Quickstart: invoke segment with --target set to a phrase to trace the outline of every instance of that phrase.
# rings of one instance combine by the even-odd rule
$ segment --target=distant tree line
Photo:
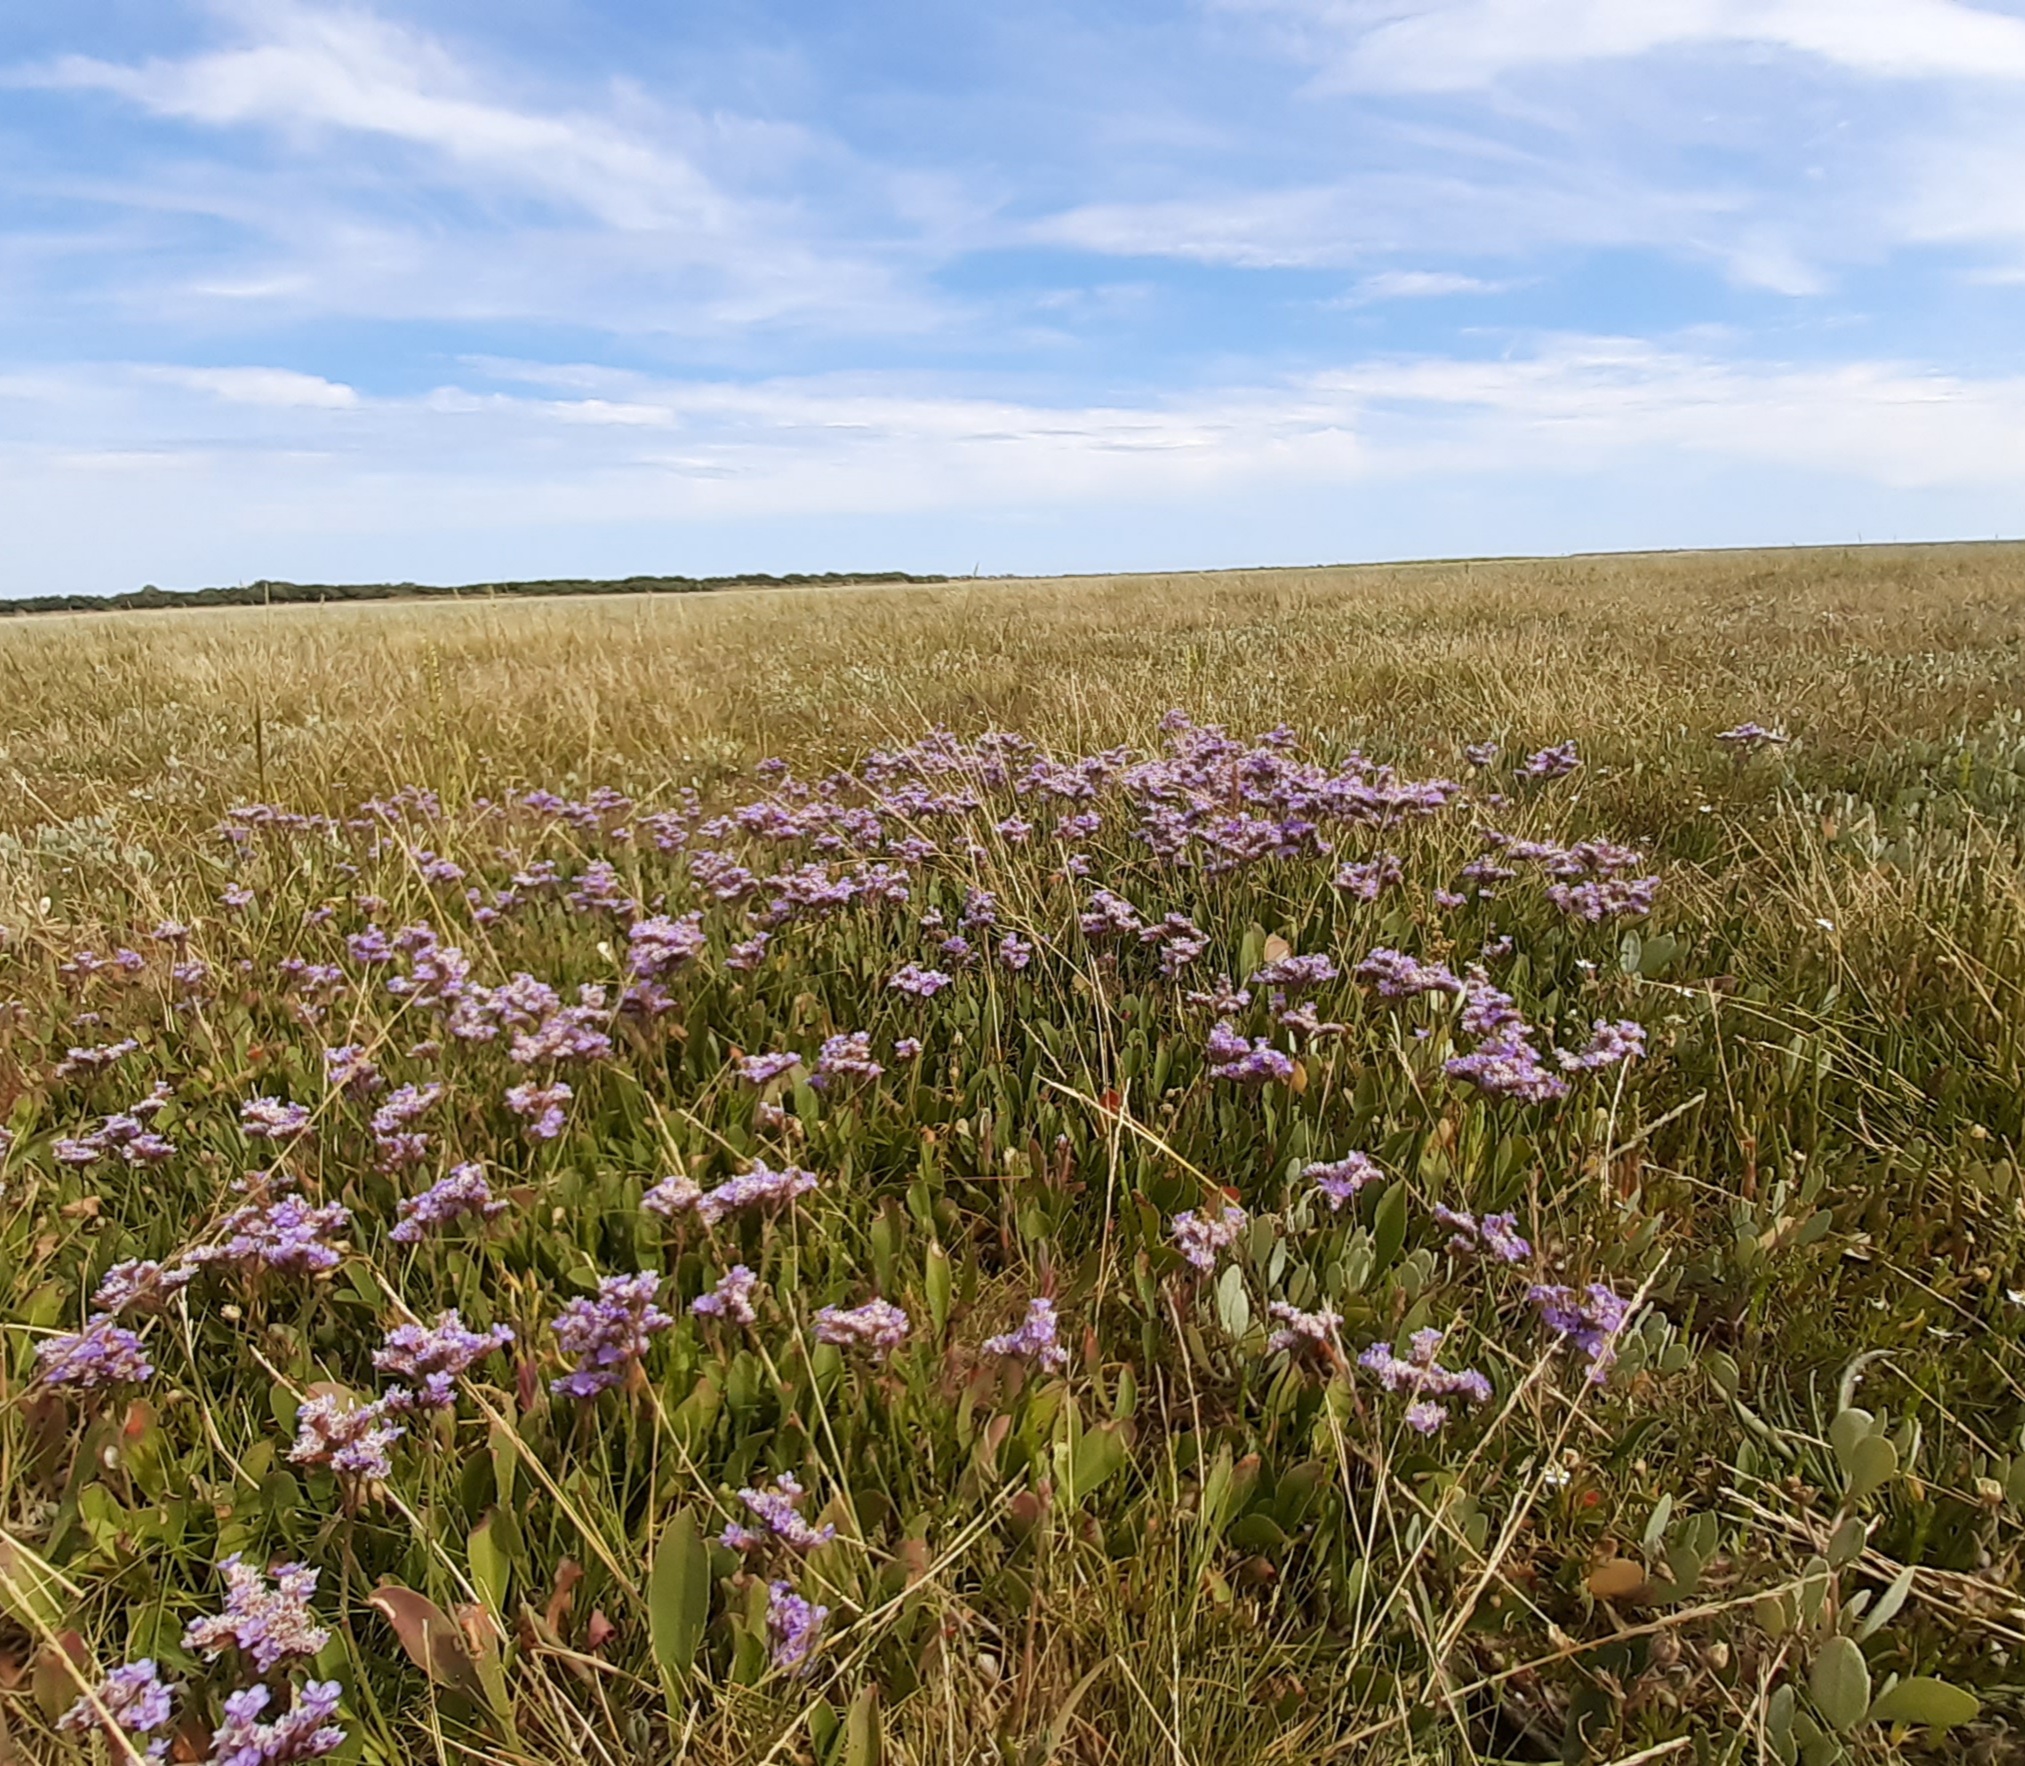
[[[307,584],[271,580],[186,591],[169,591],[150,584],[136,591],[106,596],[71,594],[0,599],[0,616],[61,612],[101,612],[191,607],[242,606],[426,599],[481,599],[507,597],[694,593],[725,589],[895,583],[937,583],[948,578],[897,572],[827,572],[703,577],[636,576],[619,579],[546,579],[447,586],[411,583]]]

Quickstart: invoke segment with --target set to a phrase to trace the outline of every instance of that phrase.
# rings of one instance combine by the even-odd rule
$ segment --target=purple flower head
[[[1485,1041],[1469,1054],[1448,1059],[1444,1069],[1449,1076],[1473,1084],[1489,1096],[1533,1103],[1551,1101],[1567,1096],[1567,1082],[1542,1065],[1538,1050],[1520,1034],[1508,1029]]]
[[[1661,880],[1657,875],[1636,878],[1616,877],[1595,878],[1578,884],[1557,883],[1550,885],[1546,893],[1553,904],[1572,917],[1593,925],[1608,919],[1643,917],[1651,912]]]
[[[1544,748],[1528,756],[1521,765],[1520,771],[1527,777],[1541,779],[1559,778],[1575,771],[1582,765],[1574,740]]]
[[[765,959],[772,934],[766,931],[758,931],[752,938],[735,943],[728,950],[724,959],[724,967],[737,972],[748,972],[758,969]]]
[[[350,1222],[349,1210],[337,1203],[314,1206],[301,1196],[290,1194],[264,1206],[253,1203],[234,1211],[221,1223],[219,1239],[187,1254],[191,1263],[233,1262],[245,1269],[264,1268],[287,1272],[315,1274],[336,1268],[341,1258],[338,1250],[329,1240]]]
[[[316,1624],[309,1604],[317,1586],[319,1571],[298,1562],[274,1566],[272,1588],[263,1572],[235,1552],[219,1565],[227,1584],[227,1600],[222,1614],[196,1619],[186,1629],[182,1646],[203,1651],[208,1659],[215,1659],[226,1647],[236,1645],[264,1676],[289,1657],[314,1657],[330,1639],[328,1630]]]
[[[333,1722],[343,1691],[339,1682],[308,1681],[296,1692],[291,1710],[270,1724],[258,1721],[272,1699],[268,1687],[258,1684],[225,1697],[224,1722],[213,1734],[210,1766],[279,1766],[326,1757],[343,1745],[347,1733]]]
[[[1014,972],[1024,971],[1030,965],[1034,952],[1033,944],[1008,931],[1001,936],[997,945],[998,960],[1006,968]]]
[[[1310,991],[1336,979],[1339,972],[1334,962],[1325,954],[1314,953],[1302,955],[1291,955],[1265,965],[1251,977],[1251,986],[1283,989],[1291,992]]]
[[[732,1178],[701,1195],[696,1206],[706,1225],[714,1225],[735,1210],[755,1206],[778,1206],[786,1204],[818,1187],[819,1180],[814,1173],[791,1166],[775,1170],[756,1158],[750,1171]]]
[[[876,1079],[884,1073],[884,1067],[872,1058],[870,1033],[861,1031],[837,1035],[826,1039],[819,1054],[816,1072],[810,1083],[820,1091],[836,1078]]]
[[[644,1193],[641,1206],[648,1211],[670,1219],[681,1213],[695,1209],[702,1200],[703,1192],[696,1182],[684,1174],[675,1174],[663,1179]]]
[[[195,1268],[186,1264],[165,1266],[155,1261],[123,1260],[107,1270],[93,1298],[93,1306],[102,1313],[117,1314],[128,1310],[157,1311],[166,1304],[170,1296],[188,1285],[195,1275]]]
[[[1436,1222],[1451,1228],[1450,1248],[1460,1252],[1481,1250],[1506,1263],[1521,1263],[1532,1255],[1532,1246],[1517,1232],[1517,1218],[1515,1213],[1487,1214],[1480,1219],[1468,1213],[1437,1205],[1433,1211]]]
[[[1632,1304],[1603,1284],[1592,1284],[1580,1293],[1566,1286],[1537,1285],[1529,1290],[1529,1299],[1538,1307],[1543,1325],[1567,1339],[1590,1360],[1589,1382],[1602,1385],[1616,1359],[1615,1340],[1629,1319]]]
[[[573,1096],[572,1088],[565,1082],[555,1081],[543,1086],[529,1081],[510,1087],[505,1095],[506,1106],[514,1113],[528,1119],[527,1132],[530,1138],[547,1141],[559,1138],[566,1123],[565,1107]]]
[[[1557,1059],[1564,1071],[1594,1071],[1636,1059],[1643,1055],[1645,1047],[1645,1029],[1635,1021],[1616,1021],[1595,1020],[1590,1043],[1579,1052],[1557,1051]]]
[[[893,1050],[894,1057],[901,1061],[911,1061],[919,1057],[924,1045],[920,1039],[912,1036],[896,1039]]]
[[[419,1243],[434,1230],[472,1214],[489,1221],[508,1210],[508,1200],[494,1197],[479,1163],[466,1163],[453,1168],[451,1173],[417,1196],[400,1200],[397,1204],[399,1219],[388,1235],[393,1242],[405,1244]]]
[[[819,1342],[844,1347],[863,1347],[882,1357],[900,1345],[910,1331],[910,1321],[905,1311],[879,1297],[851,1310],[827,1305],[815,1314],[816,1337]]]
[[[55,1078],[64,1079],[100,1071],[116,1063],[140,1048],[137,1040],[128,1038],[111,1044],[94,1046],[69,1047],[65,1058],[55,1067]]]
[[[888,983],[888,988],[923,998],[928,998],[953,983],[953,977],[942,971],[922,968],[918,965],[910,962],[892,976]]]
[[[722,1318],[743,1326],[756,1324],[757,1314],[751,1299],[759,1283],[755,1272],[743,1264],[733,1265],[712,1289],[690,1302],[691,1315]]]
[[[691,913],[678,920],[660,916],[637,921],[629,930],[628,968],[634,975],[645,978],[665,978],[697,956],[705,946],[700,913]]]
[[[1309,1163],[1302,1169],[1302,1178],[1313,1183],[1329,1204],[1332,1212],[1338,1212],[1357,1195],[1361,1188],[1383,1175],[1374,1161],[1361,1152],[1354,1151],[1335,1161]]]
[[[363,1098],[380,1089],[384,1082],[376,1066],[364,1049],[354,1045],[344,1045],[325,1049],[324,1060],[327,1080],[334,1087],[355,1098]]]
[[[59,1731],[89,1733],[110,1718],[130,1743],[170,1724],[174,1688],[162,1682],[155,1661],[145,1658],[112,1670],[97,1686],[94,1697],[80,1697],[57,1721]],[[167,1735],[149,1743],[144,1753],[150,1759],[166,1758],[171,1739]]]
[[[738,1063],[739,1075],[742,1080],[757,1087],[762,1087],[792,1072],[802,1061],[798,1053],[786,1052],[754,1054],[742,1057]]]
[[[1497,760],[1500,751],[1499,744],[1491,740],[1466,745],[1463,751],[1465,759],[1470,766],[1477,769],[1487,768]]]
[[[257,1095],[242,1103],[240,1113],[242,1131],[247,1137],[279,1141],[288,1139],[303,1132],[311,1121],[311,1110],[303,1104]]]
[[[1107,890],[1099,889],[1091,897],[1089,907],[1079,918],[1080,928],[1088,939],[1098,941],[1138,934],[1143,930],[1137,909],[1130,903]]]
[[[1757,751],[1770,746],[1786,744],[1790,739],[1785,733],[1749,721],[1715,735],[1715,740],[1740,755]]]
[[[37,1379],[46,1386],[92,1391],[113,1384],[146,1382],[156,1372],[137,1334],[116,1324],[110,1314],[93,1314],[82,1332],[53,1336],[36,1344]]]
[[[1355,978],[1374,984],[1381,997],[1391,999],[1407,998],[1427,993],[1461,994],[1464,985],[1446,967],[1439,964],[1425,964],[1404,953],[1384,947],[1373,949],[1354,969]]]
[[[1431,1434],[1447,1420],[1447,1408],[1433,1400],[1458,1396],[1478,1405],[1487,1402],[1492,1395],[1489,1383],[1477,1370],[1449,1370],[1435,1361],[1444,1333],[1430,1328],[1412,1333],[1406,1357],[1397,1356],[1388,1344],[1374,1344],[1359,1356],[1359,1365],[1376,1375],[1387,1392],[1408,1394],[1414,1401],[1406,1416],[1407,1424],[1421,1434]]]
[[[772,1659],[776,1668],[792,1673],[801,1671],[807,1664],[829,1610],[826,1606],[813,1604],[797,1594],[786,1581],[775,1581],[769,1585],[769,1601],[766,1622],[772,1645]]]
[[[650,1336],[675,1322],[654,1304],[661,1279],[650,1271],[630,1276],[603,1277],[597,1297],[572,1299],[552,1326],[563,1352],[577,1357],[580,1365],[571,1373],[553,1381],[550,1388],[558,1394],[587,1399],[621,1383],[628,1369],[645,1354]]]
[[[1376,902],[1386,889],[1400,884],[1404,877],[1403,863],[1396,855],[1386,852],[1364,862],[1348,863],[1339,868],[1333,879],[1333,886],[1355,899],[1368,903]]]
[[[1175,1216],[1170,1227],[1171,1236],[1187,1262],[1202,1273],[1214,1270],[1219,1254],[1233,1244],[1249,1218],[1242,1208],[1226,1201],[1215,1218],[1189,1210]]]
[[[422,1087],[406,1084],[392,1091],[372,1115],[371,1128],[375,1136],[382,1139],[392,1138],[407,1129],[443,1097],[443,1086],[432,1083]]]
[[[838,1533],[834,1525],[813,1528],[798,1511],[806,1494],[792,1473],[783,1473],[771,1489],[742,1488],[738,1493],[741,1502],[762,1525],[757,1530],[732,1521],[725,1529],[720,1542],[735,1550],[753,1549],[776,1539],[794,1550],[808,1551],[832,1542]]]
[[[1051,1371],[1059,1371],[1068,1365],[1068,1350],[1057,1342],[1057,1320],[1053,1300],[1037,1296],[1029,1302],[1025,1319],[1015,1331],[987,1339],[981,1347],[989,1355],[1030,1359]]]
[[[1205,1052],[1209,1059],[1208,1071],[1212,1077],[1253,1085],[1289,1081],[1293,1071],[1293,1061],[1264,1038],[1249,1042],[1227,1022],[1221,1022],[1212,1029],[1205,1043]]]
[[[1325,1348],[1342,1321],[1341,1316],[1332,1309],[1325,1307],[1315,1312],[1304,1312],[1286,1302],[1274,1301],[1269,1304],[1269,1316],[1282,1326],[1268,1337],[1268,1350],[1297,1353]]]
[[[455,1400],[449,1382],[467,1373],[476,1363],[515,1341],[511,1328],[500,1323],[483,1332],[472,1332],[464,1326],[458,1309],[442,1312],[433,1325],[403,1324],[387,1332],[381,1348],[373,1355],[376,1370],[436,1384],[424,1392],[419,1407],[439,1408]],[[440,1407],[434,1400],[444,1394]]]
[[[406,1431],[405,1425],[386,1421],[388,1412],[380,1403],[361,1404],[349,1396],[325,1392],[306,1399],[297,1412],[298,1436],[287,1457],[294,1463],[329,1467],[345,1476],[368,1481],[383,1481],[393,1475],[389,1449]]]

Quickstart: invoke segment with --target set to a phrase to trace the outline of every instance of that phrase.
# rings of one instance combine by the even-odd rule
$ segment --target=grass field
[[[1621,558],[565,601],[47,617],[0,625],[0,1760],[214,1760],[1152,1763],[2012,1759],[2025,1670],[2025,1311],[2019,1026],[2025,1002],[2025,548],[1976,547]]]

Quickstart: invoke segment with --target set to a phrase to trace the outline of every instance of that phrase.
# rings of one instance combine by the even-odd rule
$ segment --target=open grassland
[[[2019,1028],[2025,993],[2025,550],[1960,546],[605,599],[56,617],[0,626],[0,1760],[755,1761],[1048,1763],[2012,1759],[2025,1675],[2025,1309]]]

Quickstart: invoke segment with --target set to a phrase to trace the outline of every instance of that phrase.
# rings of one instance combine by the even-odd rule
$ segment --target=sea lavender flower
[[[300,1562],[274,1565],[272,1588],[263,1572],[234,1552],[219,1565],[228,1587],[224,1612],[192,1621],[184,1633],[183,1648],[202,1650],[208,1659],[214,1659],[229,1645],[236,1645],[264,1676],[285,1659],[316,1656],[330,1639],[328,1630],[316,1624],[310,1605],[320,1572]]]
[[[481,1360],[515,1341],[512,1328],[500,1323],[481,1333],[466,1329],[456,1308],[440,1313],[434,1324],[405,1323],[388,1331],[374,1357],[375,1369],[421,1382],[420,1394],[405,1394],[392,1408],[448,1408],[454,1401],[454,1381]]]
[[[1207,1273],[1214,1269],[1219,1254],[1233,1243],[1247,1222],[1247,1212],[1233,1203],[1225,1202],[1219,1215],[1213,1218],[1191,1210],[1175,1215],[1169,1231],[1186,1261],[1198,1270]]]
[[[229,910],[240,911],[253,905],[256,893],[249,887],[238,882],[226,886],[219,896],[220,904]]]
[[[700,913],[691,913],[678,920],[661,915],[638,921],[628,931],[628,968],[634,975],[645,978],[665,978],[697,956],[706,947]]]
[[[57,1721],[59,1731],[88,1734],[110,1719],[130,1744],[137,1738],[145,1740],[153,1731],[166,1728],[171,1719],[173,1687],[162,1682],[155,1661],[145,1658],[112,1670],[98,1685],[93,1696],[79,1698]],[[147,1742],[145,1757],[158,1760],[167,1757],[172,1738],[165,1735]]]
[[[1137,908],[1108,890],[1099,889],[1091,896],[1088,910],[1079,915],[1079,924],[1085,936],[1094,941],[1137,934],[1142,928]]]
[[[1374,948],[1354,969],[1356,979],[1373,983],[1381,997],[1391,999],[1407,998],[1426,993],[1461,993],[1463,984],[1444,965],[1424,963],[1404,953],[1384,947]]]
[[[125,1260],[112,1265],[102,1278],[91,1303],[99,1312],[115,1315],[128,1310],[156,1311],[166,1304],[170,1296],[188,1285],[197,1271],[187,1263],[165,1266],[156,1261]]]
[[[739,1076],[743,1081],[758,1087],[762,1087],[788,1074],[801,1064],[801,1056],[793,1051],[755,1054],[741,1057],[738,1063]]]
[[[354,1045],[345,1045],[325,1049],[324,1060],[327,1081],[335,1088],[342,1090],[355,1099],[361,1099],[382,1088],[384,1082],[376,1066],[364,1049]]]
[[[1746,722],[1716,735],[1715,740],[1739,755],[1755,752],[1769,746],[1786,744],[1790,739],[1784,732],[1762,726],[1754,722]]]
[[[1412,1334],[1406,1357],[1398,1357],[1387,1343],[1374,1344],[1359,1356],[1359,1365],[1375,1374],[1387,1391],[1412,1396],[1405,1420],[1419,1434],[1433,1434],[1448,1418],[1447,1408],[1434,1399],[1459,1396],[1479,1405],[1491,1398],[1491,1386],[1481,1373],[1469,1369],[1449,1370],[1435,1361],[1444,1333],[1429,1327]]]
[[[1595,878],[1578,884],[1557,883],[1549,886],[1546,893],[1553,904],[1572,917],[1594,925],[1608,919],[1641,917],[1651,912],[1661,880],[1657,875],[1636,878],[1616,877]]]
[[[372,1115],[371,1128],[375,1137],[384,1140],[396,1137],[443,1098],[443,1086],[431,1083],[421,1087],[406,1083],[390,1093]]]
[[[783,1580],[769,1584],[769,1602],[766,1621],[772,1644],[772,1659],[776,1668],[793,1673],[805,1667],[829,1612],[826,1606],[811,1603],[794,1592],[790,1584]]]
[[[1210,1076],[1246,1084],[1263,1084],[1290,1079],[1293,1069],[1292,1060],[1264,1039],[1249,1041],[1226,1020],[1213,1027],[1204,1044]]]
[[[910,962],[892,976],[887,984],[890,989],[923,998],[928,998],[953,983],[953,977],[942,971],[921,968],[918,964]]]
[[[1334,888],[1366,903],[1376,902],[1386,889],[1400,884],[1404,877],[1403,862],[1395,855],[1386,851],[1369,860],[1343,864],[1332,878]]]
[[[124,1382],[142,1383],[156,1372],[137,1334],[115,1323],[110,1313],[93,1313],[83,1331],[50,1337],[35,1344],[38,1381],[49,1386],[86,1391]]]
[[[1251,977],[1250,986],[1282,989],[1291,992],[1310,991],[1338,978],[1339,970],[1327,954],[1311,953],[1288,956],[1267,964]]]
[[[1532,1255],[1532,1246],[1517,1231],[1516,1213],[1485,1214],[1480,1219],[1469,1213],[1438,1205],[1433,1209],[1434,1219],[1452,1230],[1450,1249],[1467,1252],[1481,1249],[1506,1264],[1522,1262]]]
[[[545,1141],[559,1138],[566,1123],[565,1107],[573,1096],[572,1088],[565,1082],[555,1081],[545,1085],[538,1085],[530,1081],[510,1087],[505,1095],[506,1106],[514,1113],[528,1119],[527,1132],[531,1138]]]
[[[388,1235],[393,1242],[405,1244],[419,1243],[432,1231],[473,1213],[488,1221],[505,1212],[510,1205],[505,1198],[494,1198],[480,1164],[474,1162],[458,1165],[445,1177],[417,1196],[401,1199],[397,1204],[399,1219]]]
[[[911,1061],[919,1057],[924,1046],[921,1039],[911,1036],[897,1039],[893,1048],[894,1057],[901,1061]]]
[[[988,1355],[1032,1359],[1051,1372],[1066,1368],[1069,1359],[1068,1350],[1057,1342],[1057,1320],[1053,1300],[1037,1296],[1029,1302],[1025,1319],[1015,1331],[986,1339],[981,1348]]]
[[[1536,1103],[1555,1100],[1567,1096],[1567,1082],[1541,1064],[1538,1050],[1518,1032],[1506,1030],[1486,1040],[1470,1053],[1447,1060],[1443,1068],[1449,1076],[1473,1084],[1489,1096]]]
[[[68,1049],[65,1058],[55,1067],[55,1077],[61,1079],[101,1071],[136,1051],[140,1045],[136,1039],[127,1038],[111,1044],[94,1046],[75,1046]]]
[[[561,1395],[588,1399],[619,1384],[647,1350],[649,1336],[675,1323],[654,1304],[660,1278],[651,1271],[629,1276],[608,1276],[602,1279],[597,1297],[572,1299],[552,1325],[562,1351],[577,1357],[580,1365],[571,1373],[551,1382],[551,1389]]]
[[[217,1241],[187,1253],[191,1263],[236,1262],[244,1268],[261,1267],[294,1273],[318,1273],[334,1269],[340,1260],[339,1252],[328,1240],[350,1222],[349,1210],[337,1203],[314,1206],[299,1195],[287,1195],[265,1206],[250,1204],[232,1212],[221,1224]]]
[[[861,1031],[841,1034],[827,1038],[821,1048],[811,1086],[821,1091],[837,1078],[875,1080],[883,1074],[884,1067],[872,1058],[870,1033]]]
[[[783,1473],[771,1489],[741,1488],[737,1496],[762,1525],[756,1529],[734,1522],[728,1523],[721,1536],[721,1543],[735,1550],[755,1549],[775,1539],[797,1551],[810,1551],[834,1541],[838,1533],[834,1525],[813,1528],[798,1511],[806,1493],[792,1473]]]
[[[1589,1382],[1602,1385],[1616,1360],[1615,1340],[1630,1317],[1631,1303],[1603,1284],[1592,1284],[1580,1293],[1563,1285],[1535,1285],[1527,1296],[1538,1307],[1543,1324],[1567,1339],[1590,1359]]]
[[[1268,1350],[1294,1353],[1326,1347],[1342,1320],[1339,1314],[1327,1307],[1311,1313],[1302,1311],[1289,1303],[1275,1300],[1268,1305],[1269,1316],[1282,1326],[1268,1337]]]
[[[1000,937],[996,948],[998,959],[1004,967],[1014,972],[1024,971],[1030,965],[1034,952],[1033,943],[1009,932]]]
[[[1552,779],[1564,776],[1578,769],[1582,765],[1573,740],[1544,748],[1528,756],[1521,765],[1520,771],[1527,777],[1542,779]]]
[[[1302,1170],[1302,1178],[1312,1183],[1328,1202],[1332,1212],[1338,1212],[1357,1195],[1361,1188],[1383,1175],[1376,1163],[1361,1152],[1353,1151],[1338,1160],[1308,1163]]]
[[[258,1684],[227,1696],[224,1702],[224,1723],[213,1733],[210,1766],[279,1766],[326,1757],[343,1745],[347,1733],[333,1722],[343,1691],[338,1681],[306,1681],[296,1693],[291,1710],[270,1724],[258,1721],[272,1699],[268,1687]]]
[[[724,1318],[742,1326],[751,1326],[757,1322],[757,1314],[751,1300],[759,1281],[754,1271],[742,1264],[732,1266],[711,1290],[691,1301],[689,1309],[691,1315]]]
[[[311,1121],[311,1110],[303,1104],[257,1095],[242,1103],[240,1113],[242,1132],[249,1137],[278,1141],[288,1139],[304,1131]]]
[[[814,1173],[791,1166],[776,1171],[756,1158],[750,1171],[732,1178],[701,1195],[696,1205],[706,1225],[714,1225],[735,1210],[752,1206],[785,1204],[818,1187],[819,1179]]]
[[[678,1173],[662,1179],[643,1194],[641,1206],[648,1211],[670,1219],[679,1214],[696,1208],[704,1196],[701,1187],[687,1175]]]
[[[288,1455],[291,1463],[330,1467],[345,1476],[367,1481],[384,1481],[392,1475],[390,1447],[407,1432],[404,1424],[387,1422],[387,1412],[380,1403],[362,1404],[350,1396],[324,1392],[306,1399],[297,1411],[298,1436]]]
[[[1645,1029],[1635,1021],[1594,1020],[1592,1038],[1587,1046],[1579,1052],[1557,1051],[1557,1060],[1564,1071],[1594,1071],[1638,1058],[1643,1055],[1645,1046]]]
[[[728,950],[723,960],[725,968],[738,972],[748,972],[758,969],[764,962],[772,936],[770,932],[762,930],[757,932],[749,939],[734,943]]]
[[[1481,770],[1495,763],[1500,751],[1499,744],[1494,741],[1486,741],[1466,745],[1463,751],[1464,757],[1469,765]]]
[[[864,1346],[881,1357],[899,1346],[910,1330],[910,1320],[904,1311],[882,1298],[876,1298],[856,1308],[822,1307],[814,1316],[817,1341],[844,1347]]]

